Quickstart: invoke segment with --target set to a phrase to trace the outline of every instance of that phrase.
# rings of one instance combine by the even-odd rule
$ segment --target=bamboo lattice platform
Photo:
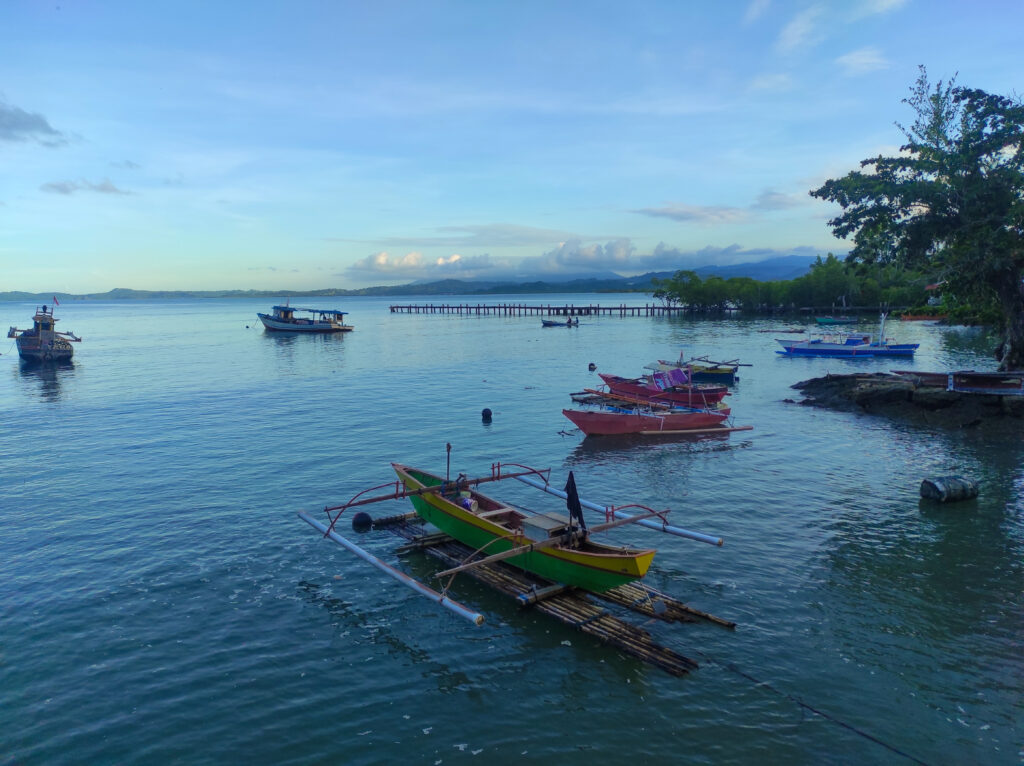
[[[644,585],[629,584],[598,594],[557,586],[514,567],[499,562],[466,570],[466,574],[523,604],[532,603],[532,607],[609,645],[678,677],[698,667],[698,662],[657,643],[648,631],[617,616],[595,600],[599,599],[644,616],[670,622],[706,622],[733,629],[734,623],[695,609],[678,600]],[[398,550],[421,549],[448,565],[455,566],[463,563],[472,552],[470,548],[442,534],[425,535],[422,526],[403,517],[376,520],[374,528],[384,528],[411,542]]]

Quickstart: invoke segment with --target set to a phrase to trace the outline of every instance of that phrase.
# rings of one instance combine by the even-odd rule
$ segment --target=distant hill
[[[501,294],[557,293],[650,292],[654,290],[653,279],[669,279],[675,271],[663,271],[628,277],[623,277],[607,272],[573,277],[542,275],[513,282],[488,280],[465,281],[453,279],[393,286],[380,286],[356,289],[282,290],[153,291],[117,288],[105,293],[75,294],[57,292],[31,293],[20,291],[0,292],[0,301],[50,303],[55,295],[59,301],[155,300],[201,298],[283,298],[303,296],[314,297]],[[792,255],[763,261],[725,266],[704,266],[693,269],[703,280],[712,275],[724,278],[746,277],[760,281],[792,280],[806,274],[817,257]]]

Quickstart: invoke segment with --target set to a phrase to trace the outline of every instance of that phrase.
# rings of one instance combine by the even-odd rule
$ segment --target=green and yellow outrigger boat
[[[409,498],[417,515],[453,538],[474,549],[481,556],[476,562],[499,559],[546,579],[596,592],[601,592],[641,578],[645,575],[656,553],[655,549],[636,549],[593,542],[584,526],[581,530],[569,516],[558,513],[530,514],[491,498],[468,486],[468,482],[448,481],[433,474],[397,463],[391,464],[407,492],[420,491]],[[611,526],[607,523],[592,531],[600,531]],[[610,524],[629,523],[631,518]],[[421,491],[436,487],[439,491]]]
[[[325,507],[323,522],[304,511],[297,511],[300,518],[343,547],[415,591],[478,625],[485,617],[452,599],[448,594],[452,574],[502,561],[551,583],[552,592],[569,587],[601,594],[645,577],[657,550],[604,544],[592,540],[592,535],[629,523],[719,546],[723,539],[667,524],[666,513],[642,505],[604,506],[579,498],[571,470],[564,491],[549,485],[549,469],[539,470],[516,464],[492,463],[490,476],[446,478],[398,463],[391,463],[398,480],[360,491],[346,503]],[[472,550],[458,565],[433,576],[449,583],[440,592],[413,578],[340,535],[335,528],[346,510],[373,503],[409,498],[415,511],[375,521],[366,513],[356,513],[351,522],[355,531],[365,531],[381,523],[392,524],[418,518],[441,530],[438,535],[426,534],[421,539],[450,537]],[[513,478],[564,500],[568,515],[556,512],[535,513],[494,499],[478,491],[479,485]],[[588,528],[582,513],[584,508],[604,514],[604,522]],[[373,492],[387,488],[390,492],[369,496]]]

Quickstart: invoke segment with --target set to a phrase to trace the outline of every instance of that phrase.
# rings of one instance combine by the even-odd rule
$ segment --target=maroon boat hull
[[[722,400],[729,392],[728,387],[723,385],[702,385],[678,386],[662,389],[641,379],[629,379],[613,375],[599,373],[600,377],[613,393],[656,402],[668,402],[682,406],[697,407],[712,405]]]
[[[696,430],[718,426],[727,419],[725,414],[705,411],[699,411],[680,413],[624,412],[577,410],[563,409],[563,415],[569,419],[586,435],[616,435],[640,433],[667,432]]]

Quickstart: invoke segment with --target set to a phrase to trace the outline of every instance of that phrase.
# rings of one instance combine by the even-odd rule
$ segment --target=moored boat
[[[470,487],[468,482],[448,481],[428,472],[393,462],[393,468],[409,496],[417,515],[460,542],[490,557],[520,549],[524,551],[508,556],[504,561],[546,579],[600,593],[643,577],[647,572],[656,551],[603,544],[590,539],[584,527],[582,533],[575,531],[571,518],[559,513],[531,514],[496,500]]]
[[[348,312],[334,310],[292,307],[286,306],[272,306],[273,314],[258,313],[258,317],[266,329],[272,331],[316,333],[327,333],[344,332],[353,330],[353,326],[344,323],[344,317]],[[309,313],[308,317],[295,317],[295,312]]]
[[[544,319],[541,319],[542,327],[574,327],[579,325],[579,320],[571,317],[564,321]]]
[[[36,308],[33,318],[33,325],[31,329],[21,330],[15,327],[9,329],[8,337],[15,339],[19,354],[22,359],[29,362],[58,362],[71,360],[73,355],[72,342],[81,342],[82,339],[69,332],[55,331],[55,323],[59,320],[54,317],[52,307],[45,305]]]
[[[728,416],[728,412],[691,408],[654,409],[637,406],[624,406],[605,405],[586,410],[562,409],[563,415],[571,421],[587,436],[664,433],[691,431],[720,426]]]
[[[1019,396],[1024,395],[1024,371],[986,372],[967,370],[944,372],[924,372],[904,370],[893,370],[892,373],[911,380],[917,387],[938,387],[951,392]]]
[[[740,364],[738,359],[721,362],[712,361],[707,356],[684,359],[680,354],[680,359],[676,362],[661,360],[645,365],[645,368],[657,372],[669,372],[675,368],[684,371],[690,383],[716,383],[724,385],[733,385],[738,379],[737,373]]]
[[[845,316],[819,316],[815,317],[816,323],[820,325],[828,325],[826,326],[845,324],[854,324],[859,321],[857,317]]]
[[[580,392],[571,393],[570,398],[577,403],[592,406],[634,407],[639,406],[657,411],[664,411],[679,407],[670,402],[656,401],[615,393],[608,391],[587,388]],[[732,409],[723,401],[709,404],[705,407],[686,409],[702,409],[729,416]]]
[[[651,401],[668,402],[682,406],[699,407],[707,406],[719,402],[729,393],[727,386],[712,384],[689,384],[681,381],[686,377],[681,370],[675,370],[676,374],[671,370],[667,372],[656,372],[651,375],[638,378],[630,378],[602,373],[597,373],[612,392]]]
[[[886,314],[882,313],[880,320],[878,340],[868,333],[856,333],[827,335],[803,340],[775,339],[785,350],[777,353],[789,356],[822,356],[847,358],[885,356],[909,357],[913,356],[920,344],[901,344],[893,343],[891,338],[886,338],[884,334]]]

